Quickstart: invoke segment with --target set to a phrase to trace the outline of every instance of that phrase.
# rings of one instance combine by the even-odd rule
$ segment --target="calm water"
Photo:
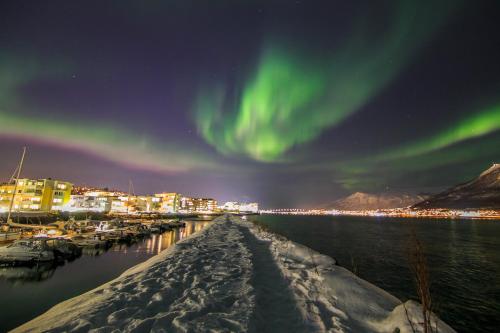
[[[44,312],[56,304],[69,298],[79,295],[115,278],[127,269],[150,258],[180,240],[193,233],[202,229],[209,222],[195,221],[186,221],[186,227],[150,237],[129,246],[125,245],[116,245],[106,251],[94,252],[86,252],[80,257],[71,262],[67,262],[63,266],[41,265],[34,267],[0,267],[0,332],[5,332],[18,326]]]
[[[418,237],[425,247],[432,285],[431,289],[435,310],[443,320],[460,332],[500,332],[500,221],[455,220],[379,218],[353,217],[278,216],[263,216],[253,217],[264,223],[272,229],[292,240],[306,245],[320,252],[336,258],[340,265],[352,270],[356,270],[361,277],[386,290],[403,300],[417,298],[411,274],[408,267],[408,243],[411,227],[415,228]]]

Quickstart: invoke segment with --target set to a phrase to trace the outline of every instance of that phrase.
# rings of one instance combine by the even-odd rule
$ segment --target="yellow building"
[[[13,211],[37,211],[44,212],[57,211],[61,210],[64,205],[69,202],[73,185],[71,183],[52,179],[40,179],[36,180],[30,179],[19,179],[18,182],[14,202],[12,207]],[[8,211],[15,186],[14,182],[0,185],[0,211]]]

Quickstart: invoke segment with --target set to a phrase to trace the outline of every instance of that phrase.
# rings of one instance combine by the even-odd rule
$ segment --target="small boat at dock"
[[[17,264],[41,262],[46,262],[55,260],[54,251],[48,247],[45,240],[37,239],[21,239],[23,240],[18,240],[7,246],[0,247],[0,263],[7,264]]]
[[[108,240],[104,239],[103,239],[96,234],[87,236],[81,235],[79,235],[75,236],[71,239],[73,243],[80,247],[87,248],[107,248],[110,244]]]
[[[63,259],[72,259],[77,257],[82,254],[82,249],[75,244],[75,243],[70,240],[62,238],[50,238],[46,240],[46,244],[48,248],[53,250],[56,257]]]

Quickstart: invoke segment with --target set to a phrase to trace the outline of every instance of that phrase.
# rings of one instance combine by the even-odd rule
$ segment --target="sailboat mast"
[[[10,202],[8,214],[7,218],[7,222],[8,224],[11,220],[11,214],[15,198],[16,193],[17,191],[18,183],[22,168],[25,156],[26,151],[26,147],[23,147],[23,151],[19,166],[17,172],[14,188],[12,195],[11,202]]]

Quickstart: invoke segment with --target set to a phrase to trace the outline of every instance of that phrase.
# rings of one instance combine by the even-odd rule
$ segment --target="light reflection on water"
[[[63,265],[41,264],[31,267],[0,267],[0,333],[14,328],[44,312],[54,305],[62,301],[81,294],[113,279],[129,268],[146,260],[208,225],[211,221],[185,221],[186,226],[159,234],[154,234],[131,245],[123,244],[116,244],[108,250],[100,249],[86,249],[81,257]]]

